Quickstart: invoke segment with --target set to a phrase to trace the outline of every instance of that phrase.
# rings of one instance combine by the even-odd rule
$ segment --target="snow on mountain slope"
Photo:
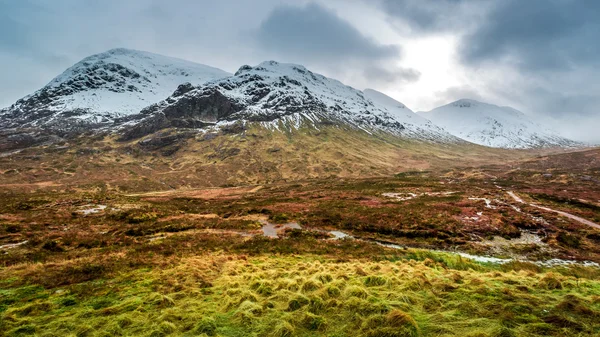
[[[400,102],[378,91],[371,89],[365,89],[363,92],[365,96],[381,109],[385,110],[397,119],[410,124],[417,128],[421,128],[425,133],[428,130],[434,129],[440,132],[446,132],[444,130],[430,121],[417,114]]]
[[[467,99],[462,99],[427,112],[418,113],[456,136],[477,144],[493,147],[518,149],[548,147],[569,147],[575,146],[579,144],[560,136],[555,132],[533,121],[523,113],[510,107],[502,107]]]
[[[143,108],[159,101],[170,95],[181,83],[188,82],[198,85],[207,81],[230,76],[230,74],[219,69],[183,60],[145,52],[126,49],[114,49],[103,53],[89,56],[68,69],[44,87],[32,94],[21,99],[10,107],[0,112],[5,124],[14,124],[20,126],[43,126],[54,123],[62,123],[66,117],[72,121],[91,124],[111,122],[115,118],[136,114]]]
[[[281,121],[298,128],[306,122],[313,125],[328,124],[347,124],[367,131],[382,130],[410,138],[433,140],[457,140],[442,129],[407,109],[400,102],[390,103],[392,99],[380,93],[369,91],[365,93],[345,85],[338,81],[312,72],[300,65],[279,63],[274,61],[267,61],[255,67],[244,66],[239,69],[234,76],[214,81],[195,87],[187,85],[181,86],[174,95],[162,102],[145,109],[142,113],[151,116],[137,128],[149,131],[156,129],[152,124],[162,127],[183,125],[200,127],[213,124],[230,122],[239,120],[261,122],[270,127],[278,127]],[[139,136],[139,131],[132,134]]]

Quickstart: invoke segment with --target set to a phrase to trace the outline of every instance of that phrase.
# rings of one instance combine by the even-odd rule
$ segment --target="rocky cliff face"
[[[278,128],[283,123],[291,127],[330,125],[346,125],[370,132],[378,130],[409,138],[425,140],[449,140],[453,138],[438,127],[413,113],[402,105],[381,104],[369,98],[362,92],[336,81],[314,73],[299,65],[285,64],[269,61],[255,67],[243,66],[233,76],[194,87],[189,84],[181,85],[172,96],[143,110],[141,114],[147,117],[125,131],[123,139],[132,139],[167,127],[190,128],[199,128],[211,125],[228,124],[236,121],[261,123],[269,127]]]
[[[41,89],[19,100],[11,106],[0,111],[0,128],[14,128],[35,127],[62,133],[79,132],[120,125],[136,119],[136,115],[145,107],[169,96],[181,83],[188,82],[198,85],[207,81],[230,76],[230,74],[218,69],[186,61],[145,52],[123,49],[114,49],[107,52],[87,57],[67,70]]]

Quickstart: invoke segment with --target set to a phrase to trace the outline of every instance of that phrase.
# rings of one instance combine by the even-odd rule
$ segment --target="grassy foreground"
[[[380,248],[367,259],[356,256],[339,259],[330,255],[261,254],[253,255],[214,252],[176,257],[147,254],[152,263],[137,267],[122,264],[107,277],[92,277],[106,261],[123,259],[127,256],[96,257],[101,260],[66,261],[43,265],[23,265],[3,270],[0,286],[0,335],[11,336],[308,336],[586,336],[600,334],[600,270],[574,267],[543,270],[534,265],[517,262],[502,266],[476,264],[456,256],[416,250],[394,251]],[[36,283],[47,270],[58,286]],[[274,245],[284,245],[286,240],[303,240],[302,245],[321,244],[311,240],[289,238]],[[90,276],[87,281],[66,280],[74,274]],[[261,244],[252,239],[244,245]],[[52,270],[61,270],[63,274],[53,273]]]

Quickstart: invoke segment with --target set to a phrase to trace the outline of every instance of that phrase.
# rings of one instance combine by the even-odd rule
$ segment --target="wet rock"
[[[177,97],[179,97],[193,90],[194,90],[194,86],[190,83],[188,82],[178,86],[178,87],[175,91],[172,96]]]
[[[77,154],[80,155],[93,155],[101,153],[102,152],[98,149],[90,148],[82,148],[77,150]]]
[[[217,159],[224,160],[230,157],[232,157],[237,155],[242,151],[238,148],[228,148],[226,149],[222,149],[218,150],[214,153],[208,156],[209,159]]]
[[[207,133],[203,135],[201,139],[203,141],[208,141],[214,139],[218,137],[218,133]]]
[[[220,131],[224,134],[239,134],[245,131],[246,129],[245,125],[241,122],[231,124],[222,126]]]
[[[138,144],[141,148],[148,151],[152,151],[162,149],[168,146],[179,144],[192,137],[193,137],[193,133],[178,133],[174,134],[164,133],[160,133],[140,141],[139,140]],[[166,151],[166,153],[173,154],[176,150],[174,152],[170,151]]]
[[[22,129],[18,130],[14,129],[0,130],[0,152],[22,149],[35,146],[43,145],[47,145],[63,141],[63,139],[55,135],[51,134],[39,129]]]
[[[171,126],[171,124],[164,114],[160,113],[143,120],[138,124],[128,128],[123,131],[121,137],[117,140],[122,141],[128,141],[140,138],[145,136],[156,132]]]

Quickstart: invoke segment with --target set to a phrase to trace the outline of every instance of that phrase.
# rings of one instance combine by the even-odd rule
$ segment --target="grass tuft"
[[[358,286],[350,286],[345,289],[344,294],[347,297],[355,297],[363,299],[366,299],[369,295],[369,294],[365,288]]]

